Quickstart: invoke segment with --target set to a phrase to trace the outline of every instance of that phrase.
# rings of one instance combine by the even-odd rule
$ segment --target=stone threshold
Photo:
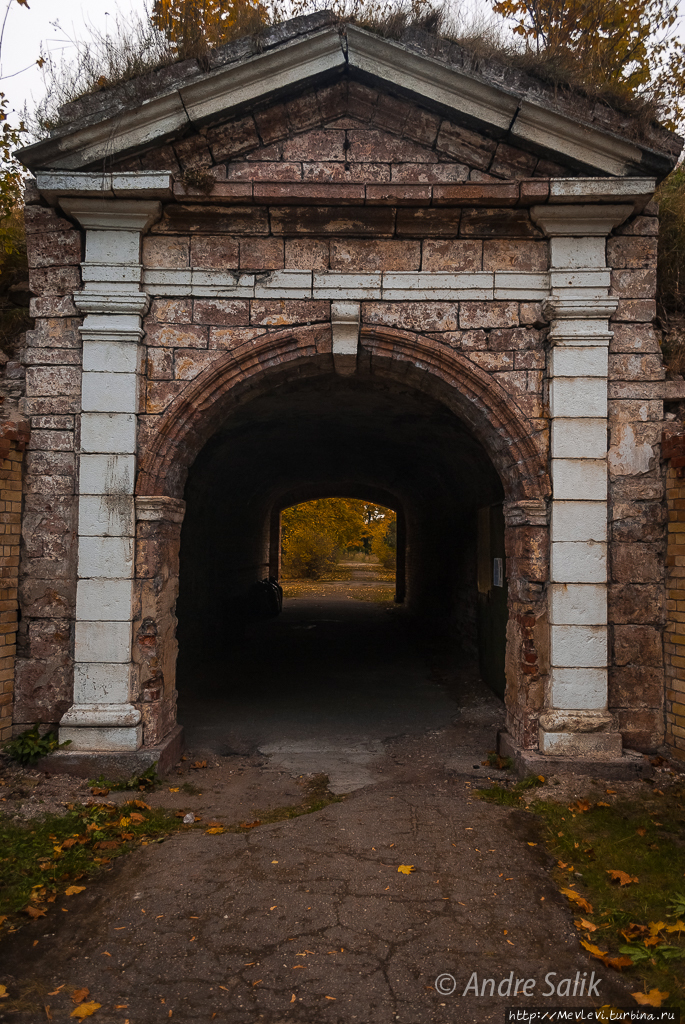
[[[596,777],[603,780],[624,781],[632,781],[651,778],[655,770],[645,755],[633,750],[625,749],[620,757],[571,757],[544,755],[535,750],[527,750],[518,746],[510,734],[502,730],[498,734],[497,749],[500,756],[512,758],[517,776],[522,778],[532,775],[552,776],[562,774],[567,775],[571,774]]]

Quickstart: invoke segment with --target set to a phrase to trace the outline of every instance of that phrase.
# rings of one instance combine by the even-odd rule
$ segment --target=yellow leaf
[[[657,988],[653,988],[646,994],[638,992],[632,994],[635,1001],[642,1005],[660,1007],[663,1000],[664,1000],[669,996],[669,992],[660,992]]]
[[[9,994],[5,985],[0,985],[0,999],[8,998]]]
[[[591,904],[578,893],[575,890],[567,888],[562,888],[561,892],[588,914],[593,914],[594,912]]]
[[[597,929],[597,925],[583,918],[574,921],[575,926],[580,929],[584,929],[588,931],[593,932]]]
[[[92,1001],[85,1003],[83,1003],[75,1008],[70,1015],[70,1016],[81,1020],[92,1015],[100,1008],[102,1004]]]
[[[584,940],[581,940],[581,945],[596,958],[601,959],[608,955],[608,951],[601,951],[597,946],[590,943]]]
[[[225,832],[224,828],[220,826],[216,827],[213,827],[206,830],[205,834],[220,834]]]
[[[605,872],[610,875],[613,881],[618,881],[622,887],[629,884],[638,882],[639,881],[638,877],[630,875],[623,871],[610,869]]]
[[[118,823],[119,827],[127,827],[130,823],[131,818],[124,816],[122,816],[119,821]]]
[[[144,816],[138,812],[134,812],[130,814],[130,820],[132,824],[140,824],[146,820]]]
[[[175,793],[179,792],[180,787],[170,787],[168,792]]]
[[[656,922],[648,922],[649,934],[652,936],[658,935],[666,926],[666,923],[662,921]]]
[[[612,806],[610,804],[606,802],[600,801],[601,802],[597,802],[596,806],[599,807],[608,807]]]
[[[675,924],[667,927],[666,930],[668,933],[681,932],[685,931],[685,924],[682,920],[678,920]]]
[[[7,919],[7,915],[0,915],[0,925],[2,925]]]
[[[530,842],[530,841],[526,844],[528,845],[532,847],[538,846],[536,842]]]
[[[412,865],[398,865],[398,873],[408,874],[406,875],[411,874],[416,868]]]
[[[85,890],[86,886],[79,886],[73,885],[68,887],[65,891],[65,895],[70,896],[75,895]]]

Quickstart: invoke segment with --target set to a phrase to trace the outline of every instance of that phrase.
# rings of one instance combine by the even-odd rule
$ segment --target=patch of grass
[[[126,780],[106,780],[102,774],[98,779],[89,780],[89,785],[102,791],[98,795],[106,795],[110,791],[127,791],[136,790],[143,791],[147,790],[152,791],[162,783],[157,774],[157,766],[154,762],[145,771]]]
[[[0,848],[3,854],[0,864],[0,922],[2,931],[15,932],[22,920],[37,919],[48,913],[52,904],[63,905],[68,887],[87,880],[116,858],[138,845],[159,839],[182,827],[178,819],[166,810],[152,809],[141,800],[132,800],[120,807],[105,802],[84,807],[71,806],[65,815],[50,815],[37,822],[15,823],[0,817]]]
[[[591,911],[573,903],[582,939],[605,955],[604,963],[623,957],[622,968],[635,976],[635,991],[657,989],[670,994],[666,1004],[685,1009],[685,896],[685,843],[682,836],[685,823],[685,790],[674,785],[663,790],[649,790],[640,798],[612,800],[612,793],[599,800],[577,800],[570,806],[548,801],[535,802],[531,808],[545,823],[547,848],[557,859],[555,878],[560,887],[575,890],[589,902]],[[622,871],[631,881],[612,880],[611,871]],[[590,927],[580,924],[583,919]]]
[[[0,936],[16,932],[22,923],[47,916],[53,908],[62,906],[77,894],[66,895],[71,886],[83,886],[115,859],[142,845],[162,841],[174,833],[216,826],[216,832],[243,833],[251,828],[294,818],[317,811],[344,798],[330,793],[326,774],[303,781],[305,795],[300,803],[257,813],[254,821],[220,825],[199,820],[192,824],[182,824],[183,812],[151,807],[142,800],[133,799],[120,806],[110,803],[99,803],[86,806],[70,806],[66,814],[47,816],[38,822],[16,823],[0,817],[0,919]],[[196,789],[187,783],[188,791]]]
[[[478,795],[481,799],[504,806],[518,806],[524,802],[524,793],[533,788],[543,785],[546,780],[544,776],[530,775],[513,785],[505,785],[495,784],[487,789],[479,790]]]

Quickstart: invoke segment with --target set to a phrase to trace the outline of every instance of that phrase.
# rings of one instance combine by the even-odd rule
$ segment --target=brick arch
[[[200,450],[237,404],[283,383],[334,373],[330,326],[319,325],[270,333],[242,345],[219,359],[192,381],[165,411],[141,458],[136,490],[139,495],[166,495],[181,498],[187,472]],[[363,327],[361,333],[358,373],[406,383],[442,402],[468,425],[485,449],[499,475],[508,500],[547,498],[550,490],[545,460],[536,443],[534,428],[499,383],[459,353],[414,332],[389,328]]]

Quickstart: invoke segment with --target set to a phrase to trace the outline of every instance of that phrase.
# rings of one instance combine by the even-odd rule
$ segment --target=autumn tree
[[[341,498],[327,498],[314,500],[285,509],[281,517],[283,570],[286,575],[310,578],[320,578],[334,568],[342,553],[346,551],[373,551],[386,565],[388,532],[396,514],[390,509],[357,499]]]
[[[665,125],[674,129],[683,116],[683,96],[685,92],[685,58],[682,45],[677,39],[678,5],[676,0],[493,0],[493,11],[513,23],[513,31],[537,56],[543,58],[549,70],[561,79],[568,78],[573,85],[583,84],[594,90],[605,88],[624,98],[649,100]]]
[[[221,46],[236,38],[254,33],[263,28],[269,22],[269,10],[258,0],[154,0],[151,12],[151,19],[154,26],[163,32],[181,57],[198,55],[210,49]]]

